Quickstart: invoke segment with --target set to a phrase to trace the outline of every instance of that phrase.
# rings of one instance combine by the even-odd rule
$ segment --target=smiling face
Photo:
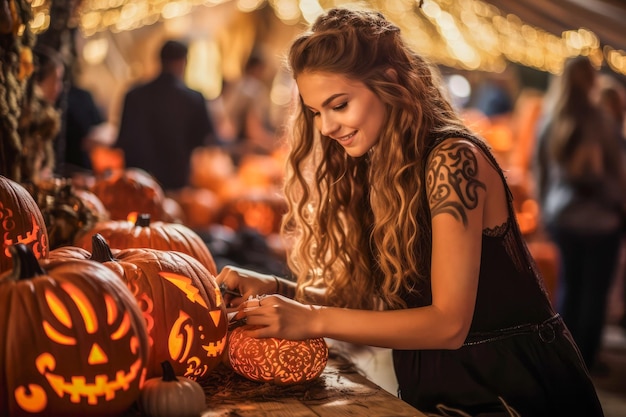
[[[342,145],[348,154],[353,157],[362,156],[378,142],[380,133],[385,117],[385,106],[376,94],[359,81],[352,80],[342,75],[324,72],[302,72],[296,80],[305,108],[313,114],[315,125],[322,135],[330,137]]]

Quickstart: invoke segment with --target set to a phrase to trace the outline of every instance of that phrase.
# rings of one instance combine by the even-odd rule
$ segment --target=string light
[[[78,20],[81,31],[87,38],[105,30],[118,32],[130,30],[190,13],[197,6],[209,7],[233,1],[241,12],[251,12],[268,4],[280,20],[289,26],[303,22],[311,23],[325,8],[346,5],[359,5],[380,10],[403,30],[404,36],[422,53],[436,63],[452,67],[493,72],[502,72],[508,61],[556,74],[560,73],[566,58],[581,55],[591,56],[600,65],[604,61],[614,72],[626,75],[626,52],[609,46],[601,46],[597,36],[590,30],[583,28],[566,31],[559,36],[547,32],[524,22],[515,15],[506,15],[489,3],[479,0],[373,0],[365,1],[329,0],[321,2],[316,0],[85,0],[81,3]],[[33,14],[32,29],[36,34],[48,29],[50,0],[32,0]]]

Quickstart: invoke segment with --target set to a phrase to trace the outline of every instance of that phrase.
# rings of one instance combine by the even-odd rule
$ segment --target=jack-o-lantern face
[[[0,403],[0,414],[7,405],[11,415],[86,415],[111,414],[125,410],[134,402],[145,379],[148,354],[147,333],[140,310],[129,291],[110,270],[95,262],[66,259],[62,261],[43,262],[48,272],[27,281],[12,282],[0,284],[0,300],[7,301],[4,297],[15,296],[15,302],[10,303],[7,319],[1,321],[4,326],[6,351],[2,357],[7,359],[5,376],[9,398],[8,405]]]
[[[47,307],[43,314],[51,319],[42,321],[43,330],[54,348],[40,354],[35,360],[36,368],[57,394],[69,396],[69,401],[75,403],[85,401],[92,406],[115,396],[117,392],[127,387],[139,378],[142,367],[138,338],[131,331],[131,320],[128,311],[121,311],[109,294],[103,294],[105,310],[96,309],[84,292],[70,283],[62,283],[61,288],[69,299],[64,301],[50,289],[44,290]],[[82,363],[90,367],[94,380],[89,382],[84,375],[73,376],[73,363],[60,359],[74,356]],[[121,364],[115,364],[116,353],[120,351],[128,352],[136,358],[127,369],[120,369]],[[16,394],[16,398],[22,398],[28,400],[28,396]],[[102,333],[111,335],[107,338],[102,340]],[[80,335],[80,341],[75,335]],[[72,375],[69,380],[66,375]]]
[[[289,385],[307,382],[319,377],[325,368],[328,360],[328,349],[324,338],[319,338],[295,341],[273,338],[256,339],[244,335],[242,327],[238,327],[229,333],[228,344],[228,357],[230,365],[235,372],[253,381],[264,382],[280,385]]]
[[[35,201],[28,191],[19,184],[0,175],[0,273],[11,269],[13,264],[9,248],[16,244],[23,244],[29,247],[37,259],[45,258],[49,251],[49,245],[47,229],[41,212]]]
[[[156,367],[164,359],[170,360],[177,374],[195,380],[204,378],[220,362],[226,343],[227,318],[219,289],[215,287],[209,289],[213,294],[202,294],[194,280],[185,276],[167,272],[159,272],[162,282],[163,294],[159,294],[159,288],[152,285],[149,295],[144,292],[140,298],[156,300],[163,298],[172,300],[168,307],[164,305],[159,308],[144,312],[147,319],[150,337],[154,345],[150,371],[156,371],[152,366]],[[159,325],[154,327],[155,317],[162,317]],[[170,308],[169,312],[157,311],[164,308]],[[144,291],[149,290],[143,285]]]

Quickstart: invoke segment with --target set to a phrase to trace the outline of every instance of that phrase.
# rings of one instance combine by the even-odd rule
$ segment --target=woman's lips
[[[344,142],[346,142],[353,138],[356,134],[357,132],[355,131],[350,134],[345,136],[335,138],[335,140],[336,140],[343,143]]]

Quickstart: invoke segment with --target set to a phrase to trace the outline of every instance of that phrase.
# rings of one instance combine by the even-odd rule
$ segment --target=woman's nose
[[[331,117],[320,115],[319,120],[319,125],[320,123],[319,129],[322,135],[327,136],[332,136],[332,133],[336,132],[339,128],[339,124]]]

